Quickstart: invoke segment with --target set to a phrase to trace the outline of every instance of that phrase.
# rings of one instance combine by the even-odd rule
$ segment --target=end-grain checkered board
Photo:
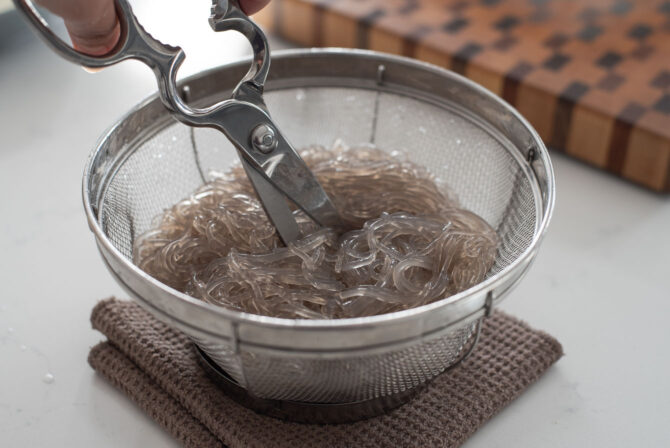
[[[661,0],[275,0],[257,19],[276,34],[305,46],[328,46],[365,48],[413,57],[456,71],[483,85],[515,106],[534,126],[549,146],[656,191],[670,192],[670,1]]]

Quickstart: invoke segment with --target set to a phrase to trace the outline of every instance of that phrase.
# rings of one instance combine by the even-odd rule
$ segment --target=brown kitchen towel
[[[90,351],[89,364],[128,396],[186,447],[322,447],[395,447],[424,446],[455,447],[460,445],[485,422],[510,402],[561,357],[562,351],[561,343],[545,333],[532,329],[522,322],[501,312],[496,312],[483,323],[480,341],[472,356],[452,370],[437,377],[407,404],[385,415],[354,423],[335,425],[315,425],[286,422],[260,415],[237,404],[218,388],[201,367],[191,341],[183,334],[158,321],[136,304],[111,298],[100,302],[93,310],[91,320],[94,328],[104,333],[108,340],[97,345]]]

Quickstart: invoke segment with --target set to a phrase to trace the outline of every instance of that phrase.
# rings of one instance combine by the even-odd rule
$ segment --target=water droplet
[[[21,346],[20,344],[20,349],[21,351],[25,351],[27,350],[27,346],[22,344]]]
[[[428,133],[427,132],[426,128],[425,128],[421,126],[418,129],[420,133],[424,134]]]
[[[462,140],[460,139],[456,139],[455,143],[458,145],[460,145],[462,142]]]
[[[306,94],[304,90],[302,89],[298,89],[296,93],[296,100],[298,101],[302,101],[306,98]]]
[[[15,331],[13,327],[8,327],[7,330],[7,332],[11,334],[11,333],[15,333],[13,332]]]
[[[175,142],[177,141],[177,137],[176,136],[172,136],[172,141]]]
[[[55,380],[55,379],[54,375],[48,372],[44,375],[42,381],[47,384],[52,384]]]

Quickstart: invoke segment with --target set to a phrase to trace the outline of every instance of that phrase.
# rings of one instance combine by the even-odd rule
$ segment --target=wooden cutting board
[[[413,57],[456,71],[483,85],[515,106],[535,127],[548,146],[656,191],[670,192],[670,0],[289,0],[274,0],[256,19],[277,35],[305,46],[325,46],[365,48]]]

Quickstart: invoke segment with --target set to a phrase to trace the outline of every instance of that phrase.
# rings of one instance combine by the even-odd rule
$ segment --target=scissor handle
[[[58,54],[65,59],[80,65],[91,68],[103,68],[133,57],[130,50],[135,45],[131,36],[137,34],[134,28],[138,26],[129,4],[124,0],[117,0],[116,6],[121,28],[121,36],[116,46],[108,54],[100,56],[93,56],[77,51],[53,33],[46,21],[35,7],[31,0],[13,0],[18,11],[22,13],[37,32],[39,37]],[[130,23],[131,17],[134,23]]]
[[[181,121],[193,126],[211,126],[211,117],[218,116],[231,105],[229,100],[222,101],[204,109],[191,108],[182,100],[176,85],[176,74],[185,57],[184,51],[179,47],[164,44],[149,34],[138,21],[127,0],[116,0],[116,8],[121,30],[119,42],[108,54],[100,56],[92,56],[76,50],[56,36],[30,0],[13,0],[18,10],[23,13],[42,39],[58,54],[69,61],[90,68],[104,68],[128,59],[136,59],[148,65],[153,71],[157,79],[161,99],[165,106]],[[212,13],[209,23],[215,31],[235,30],[245,35],[252,45],[254,55],[251,68],[235,89],[234,98],[264,107],[261,98],[270,63],[267,40],[259,27],[246,16],[236,0],[213,0]]]
[[[269,46],[265,35],[258,25],[254,22],[242,11],[238,0],[212,0],[213,4],[209,21],[210,25],[214,31],[236,30],[245,36],[251,44],[253,52],[253,60],[250,69],[234,91],[233,97],[239,100],[245,100],[245,88],[253,88],[257,94],[262,94],[264,86],[270,67]],[[250,102],[255,103],[255,98]]]

